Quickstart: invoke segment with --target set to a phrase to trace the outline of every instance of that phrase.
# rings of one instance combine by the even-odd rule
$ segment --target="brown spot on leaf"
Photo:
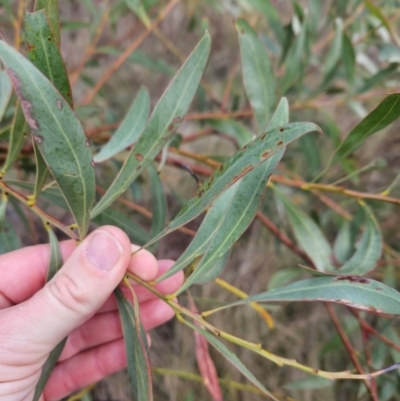
[[[265,139],[267,134],[265,133],[259,138],[262,140],[264,140]]]
[[[170,125],[169,123],[168,130],[168,131],[172,132],[176,130],[178,128],[182,121],[182,118],[178,116],[179,117],[175,117],[172,121]]]
[[[253,166],[251,165],[247,166],[238,174],[238,175],[234,177],[231,183],[233,184],[234,183],[244,176],[247,173],[253,169]]]
[[[15,90],[17,94],[26,119],[27,123],[32,130],[39,130],[39,125],[32,113],[32,103],[24,98],[20,86],[20,79],[12,69],[7,70]]]
[[[136,152],[135,157],[138,161],[142,161],[144,157],[140,153],[137,153]]]
[[[271,149],[267,149],[262,155],[261,157],[264,159],[268,157],[271,152]]]
[[[279,130],[280,132],[284,132],[284,128],[282,127],[280,127]]]
[[[283,141],[278,141],[277,144],[277,146],[279,146],[283,145]]]
[[[136,167],[136,169],[137,171],[141,169],[143,167],[140,165]]]
[[[28,43],[27,42],[25,48],[26,52],[30,52],[34,50],[35,50],[36,47],[32,44]]]
[[[353,283],[368,284],[369,282],[369,280],[368,279],[357,276],[343,276],[336,278],[335,281],[348,281]]]
[[[374,289],[376,289],[376,291],[383,291],[383,288],[379,287],[378,287]]]
[[[46,39],[50,42],[52,41],[52,38],[50,36]]]

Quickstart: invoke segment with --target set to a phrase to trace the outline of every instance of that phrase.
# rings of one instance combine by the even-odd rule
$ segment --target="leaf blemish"
[[[244,176],[247,173],[253,169],[253,167],[254,166],[250,165],[246,167],[238,174],[238,175],[233,178],[232,183],[234,183]]]
[[[265,133],[259,138],[262,140],[264,140],[267,134]]]
[[[35,50],[35,46],[29,43],[27,43],[25,47],[26,52],[31,52],[29,51]]]
[[[136,160],[140,161],[143,160],[144,156],[139,153],[136,153],[135,156]]]
[[[32,130],[39,130],[39,126],[38,123],[34,117],[33,117],[31,109],[32,109],[32,105],[31,102],[25,99],[20,88],[20,80],[12,69],[7,69],[8,73],[17,94],[20,100],[20,103],[24,113],[27,123]]]
[[[90,164],[93,168],[95,165],[95,163],[93,159],[90,163]]]
[[[34,135],[33,137],[35,141],[37,144],[41,144],[43,141],[43,137],[40,135]]]
[[[63,106],[61,100],[57,99],[56,104],[57,104],[57,108],[61,110]]]
[[[264,153],[263,153],[261,157],[264,159],[264,158],[269,157],[267,156],[271,153],[271,149],[266,150]]]
[[[90,144],[89,139],[86,139],[85,146],[90,146]]]
[[[280,132],[284,132],[284,128],[282,127],[280,127],[279,130]]]
[[[283,141],[279,141],[278,143],[277,141],[277,146],[279,146],[283,145]]]
[[[353,283],[368,284],[369,282],[369,280],[358,276],[343,276],[335,279],[335,281],[348,281]]]

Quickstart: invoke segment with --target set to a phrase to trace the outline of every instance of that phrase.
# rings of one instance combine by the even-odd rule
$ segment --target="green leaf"
[[[342,142],[336,151],[336,158],[343,158],[356,150],[363,142],[366,139],[370,136],[386,127],[394,121],[400,116],[400,94],[395,93],[388,96],[370,113],[355,127],[350,132],[346,138]]]
[[[152,195],[152,211],[153,215],[149,238],[151,238],[158,234],[164,229],[166,221],[167,213],[167,203],[165,193],[163,189],[162,183],[158,172],[154,165],[150,165],[148,169]],[[154,252],[154,247],[150,250]]]
[[[222,196],[217,199],[212,207],[217,206],[222,209],[224,205],[222,216],[217,225],[208,230],[213,233],[206,251],[199,263],[194,271],[179,290],[178,293],[180,293],[196,282],[198,284],[206,282],[208,276],[214,277],[216,269],[223,270],[218,262],[229,250],[240,237],[254,219],[266,190],[266,186],[270,176],[283,156],[284,148],[265,162],[257,167],[241,179],[226,191],[232,191],[232,198],[227,202]],[[289,109],[287,101],[284,97],[280,103],[268,126],[268,129],[275,129],[288,122],[289,116]]]
[[[46,361],[42,369],[40,377],[38,382],[35,387],[35,391],[33,401],[38,401],[55,366],[59,358],[66,343],[67,338],[65,338],[53,349]],[[49,236],[50,248],[50,260],[48,269],[47,273],[46,282],[52,279],[52,278],[62,266],[63,262],[57,238],[49,224],[44,224]]]
[[[71,107],[73,107],[71,89],[66,69],[57,44],[57,39],[55,39],[48,23],[45,12],[43,10],[32,13],[25,13],[25,24],[26,56],[50,81],[51,81]]]
[[[270,157],[284,148],[290,143],[299,137],[309,132],[316,131],[320,131],[319,127],[312,123],[292,123],[280,127],[267,132],[254,140],[233,155],[210,176],[202,185],[191,199],[187,203],[172,222],[170,223],[162,233],[150,242],[154,242],[166,234],[171,232],[195,218],[223,192],[241,178],[264,162]]]
[[[22,246],[20,239],[17,233],[14,228],[5,216],[2,224],[0,224],[0,255],[21,248]]]
[[[57,45],[60,46],[60,30],[59,17],[58,0],[36,0],[34,9],[35,11],[43,9],[45,10],[52,33]]]
[[[387,30],[391,35],[392,31],[391,28],[386,18],[379,7],[378,7],[370,0],[363,0],[363,1],[365,5],[368,9],[370,13],[378,19]]]
[[[38,401],[40,399],[46,384],[63,350],[67,340],[67,338],[65,338],[52,350],[43,366],[39,380],[37,384],[36,384],[34,396],[32,401]]]
[[[194,238],[172,267],[163,275],[155,281],[159,282],[171,276],[185,268],[206,251],[219,228],[222,220],[225,220],[225,215],[226,205],[230,204],[237,190],[237,183],[227,190],[216,200],[207,213]]]
[[[0,122],[2,120],[8,104],[12,93],[12,85],[11,81],[8,76],[8,74],[4,71],[0,70]]]
[[[27,133],[27,127],[26,120],[19,102],[18,101],[16,108],[13,121],[10,132],[8,143],[9,146],[7,154],[6,159],[3,166],[0,171],[0,176],[6,173],[11,166],[16,161],[21,150]]]
[[[150,107],[150,96],[148,90],[144,87],[141,88],[120,126],[109,141],[93,159],[97,163],[104,161],[111,158],[121,151],[132,145],[141,135],[146,124]]]
[[[231,351],[219,340],[213,335],[208,332],[202,328],[187,321],[184,323],[207,339],[208,342],[219,351],[222,355],[254,385],[272,399],[278,401],[259,381],[248,369],[238,357]]]
[[[356,56],[353,45],[349,37],[343,32],[342,47],[342,57],[344,68],[349,84],[351,85],[354,83],[355,73],[356,60]]]
[[[285,59],[285,72],[280,86],[282,93],[286,93],[289,88],[294,85],[300,80],[301,80],[304,74],[304,65],[305,67],[304,57],[306,49],[307,39],[307,22],[305,19],[300,33],[293,41]]]
[[[146,243],[150,237],[146,230],[133,220],[133,218],[116,209],[108,208],[99,215],[95,217],[92,221],[100,226],[105,225],[113,225],[123,230],[128,236],[132,242],[137,244],[142,245]],[[44,192],[42,195],[46,193]]]
[[[62,192],[77,223],[81,239],[85,235],[88,228],[90,209],[94,200],[95,180],[91,153],[82,127],[69,105],[49,81],[33,65],[14,49],[3,41],[0,41],[0,53],[19,98],[28,124],[33,133],[34,138],[51,172]]]
[[[126,349],[128,368],[128,373],[134,396],[136,401],[149,401],[153,400],[152,388],[151,369],[148,353],[148,347],[146,334],[140,322],[139,313],[139,309],[136,297],[134,295],[134,306],[125,298],[121,290],[118,287],[115,292],[121,319]]]
[[[225,266],[228,259],[230,253],[230,249],[217,259],[216,260],[213,266],[212,266],[201,274],[201,277],[197,277],[196,280],[196,284],[204,284],[212,281],[216,279],[222,272]]]
[[[35,157],[36,171],[34,192],[32,198],[35,203],[40,194],[42,190],[46,180],[49,175],[49,170],[45,161],[39,149],[38,150],[38,145],[34,140],[33,145]],[[68,210],[68,205],[67,208]]]
[[[317,277],[299,281],[277,289],[251,296],[243,300],[237,301],[222,308],[229,307],[251,302],[296,301],[322,301],[339,303],[359,309],[381,313],[396,314],[400,314],[400,293],[393,289],[377,281],[365,278],[353,276],[338,276],[334,277]]]
[[[63,263],[61,252],[59,246],[58,240],[54,232],[49,224],[46,224],[46,229],[48,233],[49,237],[50,249],[50,259],[49,266],[46,279],[46,282],[50,281],[61,267],[62,267]]]
[[[349,258],[353,247],[352,243],[352,239],[351,226],[350,222],[346,220],[343,223],[335,240],[333,248],[334,257],[340,264],[344,264]]]
[[[399,64],[394,62],[390,64],[389,65],[389,66],[383,69],[381,69],[375,74],[368,79],[365,80],[363,85],[362,86],[357,92],[359,94],[364,93],[368,91],[379,84],[385,79],[386,79],[395,72],[399,69]]]
[[[298,243],[311,259],[317,269],[322,272],[329,272],[335,270],[330,261],[332,252],[331,248],[323,233],[314,221],[306,214],[298,208],[285,196],[274,188],[274,191],[278,198],[282,203],[288,216]]]
[[[322,68],[323,73],[327,76],[334,70],[340,59],[342,52],[343,35],[342,30],[343,22],[339,17],[335,22],[335,30],[336,32],[327,56],[325,63]]]
[[[339,274],[362,275],[376,267],[376,264],[382,253],[382,240],[378,224],[371,210],[366,204],[362,204],[367,220],[366,227],[356,251],[352,257],[339,269]]]
[[[276,166],[284,151],[282,150],[276,154],[267,162],[261,165],[228,189],[213,203],[196,234],[188,247],[168,272],[156,280],[161,281],[186,267],[207,251],[210,257],[209,251],[212,249],[212,242],[215,242],[223,222],[226,221],[234,222],[236,214],[243,232],[232,233],[240,236],[253,219],[258,209],[260,200],[260,196],[263,196],[269,175],[268,171],[273,169],[274,162]],[[200,284],[209,281],[217,276],[222,271],[229,253],[229,246],[228,249],[224,254],[219,248],[221,255],[216,257],[213,265],[209,264],[207,268],[202,270],[201,274],[194,273],[195,282]],[[267,128],[276,128],[288,122],[289,116],[289,107],[286,99],[283,97]],[[223,237],[219,236],[219,241],[225,242]],[[254,190],[258,185],[258,191]],[[204,262],[203,258],[200,264]]]
[[[143,133],[132,150],[116,178],[104,196],[92,211],[92,217],[96,216],[115,200],[122,193],[128,188],[134,179],[138,177],[141,173],[154,159],[168,141],[175,133],[182,121],[198,88],[209,54],[211,40],[208,32],[201,40],[164,93],[155,108]]]
[[[259,39],[256,33],[244,19],[240,18],[236,20],[235,25],[239,39],[243,76],[244,86],[256,120],[259,133],[265,132],[276,102],[275,96],[276,84],[275,78],[273,74],[270,60],[263,45]]]

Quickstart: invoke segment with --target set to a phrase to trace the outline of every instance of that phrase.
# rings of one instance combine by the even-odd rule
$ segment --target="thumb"
[[[123,277],[129,263],[131,255],[131,247],[129,239],[123,231],[115,227],[105,226],[90,234],[75,250],[57,274],[39,291],[29,300],[19,305],[18,316],[13,315],[13,323],[20,326],[15,334],[21,336],[21,344],[26,344],[26,339],[31,344],[35,344],[35,351],[44,354],[49,352],[64,338],[73,330],[87,320],[98,310],[111,294]]]

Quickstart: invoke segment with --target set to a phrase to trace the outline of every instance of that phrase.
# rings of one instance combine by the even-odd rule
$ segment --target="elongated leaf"
[[[356,56],[353,45],[349,37],[343,32],[343,36],[342,53],[343,63],[348,82],[352,85],[354,81],[355,75]]]
[[[39,10],[44,9],[46,13],[52,33],[58,46],[60,45],[60,30],[59,17],[58,0],[36,0],[34,9],[35,11]]]
[[[99,225],[113,225],[120,228],[127,234],[131,241],[137,244],[142,245],[146,243],[150,237],[147,231],[141,226],[133,220],[133,218],[116,209],[108,208],[99,215],[95,217],[92,221]]]
[[[118,196],[126,190],[129,186],[154,159],[168,141],[175,133],[182,121],[196,92],[206,64],[209,55],[211,39],[207,32],[201,40],[173,80],[160,99],[150,118],[148,123],[143,133],[132,150],[119,173],[105,195],[95,207],[92,212],[92,217],[96,216],[115,200]]]
[[[290,48],[285,59],[285,71],[284,75],[282,79],[282,93],[286,93],[287,90],[299,80],[303,77],[304,73],[304,56],[308,37],[307,36],[307,27],[308,23],[305,19],[300,33],[295,39],[292,43]]]
[[[370,0],[363,0],[363,1],[365,5],[368,9],[370,13],[378,19],[379,19],[383,26],[387,29],[389,33],[392,33],[392,31],[389,23],[379,7],[378,7]]]
[[[235,184],[221,195],[214,203],[206,215],[194,238],[186,249],[171,268],[163,275],[157,279],[157,282],[161,281],[171,276],[187,267],[191,263],[205,252],[209,246],[215,234],[219,228],[221,222],[225,217],[226,206],[231,203],[234,196],[237,190],[237,184]]]
[[[6,211],[8,200],[8,196],[5,192],[1,191],[0,194],[1,194],[0,203],[0,229],[1,231],[4,227],[5,223]]]
[[[287,214],[294,232],[296,239],[298,243],[312,260],[318,270],[324,272],[329,272],[335,270],[330,261],[332,253],[330,245],[317,225],[313,220],[298,208],[286,197],[274,188],[275,193],[283,205]]]
[[[230,251],[230,249],[217,259],[216,260],[213,266],[212,266],[202,273],[201,276],[196,278],[196,284],[204,284],[212,281],[216,279],[222,272],[224,268],[229,257]]]
[[[0,225],[0,254],[3,254],[21,248],[22,246],[20,239],[17,233],[14,228],[5,216],[3,221]]]
[[[3,118],[5,112],[12,93],[12,85],[11,80],[10,80],[6,71],[0,70],[0,123]]]
[[[370,279],[354,276],[339,276],[337,277],[317,277],[296,282],[283,287],[249,297],[243,300],[237,301],[226,306],[229,307],[242,304],[253,301],[258,302],[285,301],[324,301],[344,304],[356,308],[381,313],[396,314],[400,314],[400,293],[384,284]]]
[[[153,398],[152,393],[151,370],[148,354],[148,348],[146,334],[140,322],[138,314],[138,306],[136,297],[134,297],[135,307],[126,299],[118,287],[115,291],[122,324],[127,355],[128,367],[128,373],[134,396],[136,401],[151,401]]]
[[[381,69],[375,74],[369,78],[365,80],[363,85],[362,86],[357,92],[359,94],[364,93],[368,91],[379,84],[393,74],[399,69],[399,64],[396,62],[392,62],[394,63],[389,64],[389,66],[383,69]]]
[[[326,76],[330,74],[332,70],[334,70],[340,59],[342,52],[342,47],[343,39],[342,28],[343,24],[341,19],[339,17],[335,22],[335,31],[336,31],[334,39],[328,53],[325,63],[323,67],[323,71]]]
[[[187,203],[176,217],[161,234],[152,240],[152,242],[157,240],[166,234],[176,229],[190,221],[197,216],[224,191],[255,168],[272,156],[284,148],[290,143],[301,136],[309,132],[316,131],[320,131],[319,127],[312,123],[291,123],[268,132],[255,139],[232,156],[222,165],[216,170],[210,178],[206,180],[196,193]]]
[[[71,88],[65,66],[58,47],[57,42],[50,27],[44,9],[33,13],[25,13],[25,30],[26,50],[27,58],[51,81],[71,107],[73,108]]]
[[[151,238],[158,234],[164,229],[166,221],[167,213],[167,203],[165,194],[160,177],[154,165],[150,165],[148,169],[149,175],[152,194],[152,209],[153,215],[149,238]],[[155,246],[149,249],[154,253]]]
[[[235,184],[237,187],[231,204],[225,204],[224,218],[221,220],[206,252],[195,270],[179,290],[179,293],[188,288],[191,284],[204,282],[204,276],[214,267],[216,263],[231,247],[240,237],[254,219],[260,205],[261,200],[265,192],[267,180],[277,165],[283,154],[282,150],[274,155],[266,162],[241,179],[241,181]]]
[[[10,132],[8,144],[9,146],[6,159],[3,166],[0,171],[0,176],[2,176],[12,165],[16,160],[22,148],[27,131],[27,127],[26,120],[19,102],[18,102],[15,113],[14,118]]]
[[[35,388],[35,392],[34,394],[33,401],[38,401],[40,399],[46,384],[63,350],[67,340],[67,338],[65,338],[56,346],[50,354],[48,358],[43,366],[39,380]]]
[[[375,268],[382,251],[382,240],[378,224],[371,210],[367,205],[363,204],[363,208],[367,217],[366,227],[356,251],[352,257],[339,269],[340,274],[361,275],[366,273]]]
[[[259,206],[260,198],[263,194],[265,190],[266,184],[274,164],[276,165],[281,157],[284,151],[282,150],[276,154],[267,162],[261,165],[251,172],[225,191],[212,205],[191,243],[169,271],[159,278],[157,281],[161,281],[186,267],[205,252],[210,256],[209,250],[214,242],[213,249],[221,254],[221,249],[215,246],[216,236],[225,220],[233,222],[237,216],[240,222],[234,229],[240,227],[243,231],[234,234],[240,236],[247,226],[254,218]],[[204,283],[216,278],[224,266],[229,253],[230,252],[226,251],[219,256],[214,255],[215,261],[208,263],[207,268],[202,270],[200,276],[197,272],[194,277],[196,283]],[[289,109],[287,101],[284,97],[280,103],[269,124],[268,128],[274,129],[288,122],[289,114]],[[224,242],[225,238],[219,235],[219,240]],[[224,248],[230,248],[225,243]],[[245,210],[242,215],[242,208]]]
[[[276,84],[272,69],[270,60],[263,45],[259,39],[256,33],[244,19],[240,18],[236,20],[235,25],[239,39],[243,77],[245,89],[256,119],[258,129],[258,133],[265,132],[276,102],[275,97]]]
[[[68,104],[45,76],[40,73],[30,62],[3,41],[0,41],[0,53],[21,103],[27,122],[32,131],[36,142],[50,170],[61,190],[78,225],[80,236],[84,237],[88,227],[90,209],[94,200],[95,179],[92,159],[90,150],[86,144],[87,140],[81,125]]]
[[[357,149],[363,142],[366,139],[373,134],[385,128],[400,116],[400,94],[395,93],[388,96],[369,114],[355,127],[350,132],[340,145],[336,151],[336,158],[342,158],[348,155]]]
[[[146,124],[150,107],[150,96],[148,90],[144,87],[142,87],[126,115],[120,126],[109,141],[93,159],[97,163],[107,160],[134,143],[141,135]]]
[[[335,240],[333,248],[334,256],[337,261],[341,264],[344,264],[350,257],[353,246],[352,241],[351,225],[349,221],[344,221]]]
[[[207,278],[211,277],[215,278],[218,270],[222,270],[221,264],[224,256],[240,237],[254,219],[259,207],[265,192],[267,183],[271,174],[276,167],[283,155],[285,149],[282,149],[264,163],[257,167],[232,186],[228,191],[234,190],[233,197],[230,202],[225,202],[225,199],[218,198],[212,207],[221,202],[221,206],[226,205],[223,214],[217,226],[213,228],[213,235],[206,252],[198,264],[195,270],[180,289],[179,293],[188,288],[191,284],[207,282]],[[267,128],[270,129],[277,129],[288,122],[289,116],[289,109],[287,100],[283,97]]]
[[[42,369],[40,377],[38,383],[36,384],[34,396],[33,401],[38,401],[55,366],[61,354],[66,342],[67,338],[65,338],[58,344],[50,354],[45,363]],[[46,280],[47,283],[52,278],[62,266],[63,262],[57,238],[52,229],[50,225],[46,224],[45,226],[49,236],[50,248],[50,259]]]
[[[236,355],[231,351],[219,340],[216,337],[205,330],[187,321],[184,323],[207,339],[207,341],[219,351],[222,355],[252,383],[258,388],[262,391],[273,400],[278,401],[258,380],[248,369]]]
[[[40,151],[36,142],[34,140],[33,145],[35,157],[36,167],[35,184],[33,196],[33,200],[35,203],[42,190],[47,178],[49,175],[49,170],[45,161]],[[68,205],[67,208],[68,210]]]

